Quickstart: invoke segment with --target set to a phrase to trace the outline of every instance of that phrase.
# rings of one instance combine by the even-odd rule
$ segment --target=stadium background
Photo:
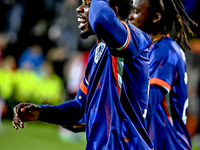
[[[95,37],[91,37],[86,40],[82,40],[79,36],[78,22],[75,10],[81,4],[81,0],[0,0],[0,150],[11,150],[16,149],[25,150],[32,150],[36,149],[40,150],[69,149],[71,150],[84,149],[86,141],[84,133],[76,134],[63,129],[59,126],[40,122],[30,122],[25,124],[25,129],[17,131],[13,129],[11,121],[13,116],[12,108],[20,102],[31,102],[37,104],[58,104],[68,100],[73,99],[76,93],[83,76],[83,71],[86,65],[89,51],[96,41]],[[188,66],[188,94],[190,102],[188,110],[188,119],[187,126],[191,136],[194,149],[200,149],[200,130],[199,126],[200,114],[200,44],[200,26],[196,37],[189,36],[189,40],[192,51],[186,51],[186,55]],[[200,1],[196,0],[182,0],[188,15],[195,21],[200,24],[199,9],[200,5]]]

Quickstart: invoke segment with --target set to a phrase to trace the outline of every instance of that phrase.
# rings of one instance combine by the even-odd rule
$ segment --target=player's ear
[[[112,8],[116,14],[117,18],[120,19],[120,17],[118,11],[118,7],[117,6],[113,6]]]
[[[156,13],[155,17],[153,19],[153,23],[156,23],[160,21],[162,17],[162,15],[159,11],[158,13]]]

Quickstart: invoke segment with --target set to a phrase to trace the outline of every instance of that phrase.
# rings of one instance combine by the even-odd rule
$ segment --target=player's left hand
[[[12,123],[14,128],[17,130],[19,128],[17,127],[24,128],[24,122],[33,121],[37,120],[39,116],[40,112],[40,107],[37,105],[29,103],[21,103],[19,104],[13,108],[14,116]]]

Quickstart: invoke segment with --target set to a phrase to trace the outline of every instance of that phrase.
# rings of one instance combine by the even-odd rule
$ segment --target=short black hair
[[[132,10],[133,6],[133,0],[110,0],[109,3],[109,4],[112,9],[115,5],[116,6],[118,7],[118,11],[119,15],[123,21],[124,20],[127,19]]]

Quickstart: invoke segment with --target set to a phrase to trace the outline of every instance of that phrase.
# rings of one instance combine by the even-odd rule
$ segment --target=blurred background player
[[[13,120],[13,125],[16,130],[19,127],[23,128],[23,122],[37,120],[39,120],[51,123],[59,124],[67,128],[71,128],[75,124],[84,116],[85,125],[87,140],[87,144],[86,149],[152,149],[152,143],[149,138],[145,129],[145,120],[147,111],[148,103],[149,58],[148,60],[149,47],[151,44],[151,40],[149,36],[134,26],[128,25],[121,20],[126,20],[132,8],[132,1],[116,0],[110,1],[98,0],[84,0],[82,5],[77,8],[78,16],[78,20],[81,21],[79,28],[81,31],[81,37],[86,38],[95,33],[99,40],[98,42],[91,51],[90,54],[85,75],[75,99],[60,105],[37,105],[25,103],[21,103],[14,108],[15,116]]]
[[[188,79],[186,69],[186,60],[184,50],[189,49],[186,32],[193,34],[192,28],[196,30],[197,24],[188,17],[180,0],[135,0],[133,6],[133,11],[129,17],[128,22],[138,27],[151,36],[153,42],[150,53],[150,85],[149,106],[147,116],[147,130],[154,144],[154,150],[169,149],[191,149],[191,145],[190,136],[186,127],[187,115],[187,108],[189,104],[187,93],[187,81]],[[168,36],[171,33],[172,38]]]

